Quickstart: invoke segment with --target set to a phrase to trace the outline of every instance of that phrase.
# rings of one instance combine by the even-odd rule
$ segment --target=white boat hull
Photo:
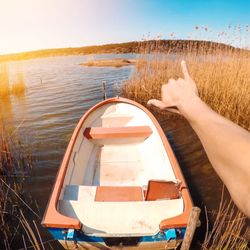
[[[96,249],[175,249],[184,237],[188,219],[192,206],[192,201],[180,168],[172,150],[159,124],[153,116],[146,108],[135,102],[121,98],[112,98],[97,104],[83,116],[76,128],[69,144],[60,168],[47,210],[42,223],[61,244],[67,249]]]

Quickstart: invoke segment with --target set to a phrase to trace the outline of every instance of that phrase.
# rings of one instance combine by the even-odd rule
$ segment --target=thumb
[[[168,105],[165,103],[159,100],[153,99],[150,100],[146,103],[150,106],[154,106],[160,108],[158,109],[169,111],[175,113],[180,114],[180,113],[177,107],[172,105]]]
[[[159,100],[155,99],[152,99],[148,101],[147,104],[147,105],[152,106],[159,107],[157,108],[162,109],[166,108],[167,105],[163,102]]]

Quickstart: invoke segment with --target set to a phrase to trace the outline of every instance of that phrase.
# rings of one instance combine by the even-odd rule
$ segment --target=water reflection
[[[17,63],[15,67],[12,66],[11,68],[9,64],[1,64],[0,67],[0,121],[5,123],[5,128],[9,130],[15,129],[15,123],[13,123],[14,117],[16,112],[13,107],[21,108],[21,112],[23,113],[23,109],[25,106],[25,93],[26,87],[24,75],[22,71],[20,71],[21,63]]]
[[[6,64],[0,64],[0,97],[1,99],[9,96],[10,92],[9,85],[9,78],[8,65]]]
[[[13,110],[12,106],[11,97],[8,95],[4,96],[5,97],[1,96],[0,99],[0,120],[3,121],[8,121],[13,119]]]

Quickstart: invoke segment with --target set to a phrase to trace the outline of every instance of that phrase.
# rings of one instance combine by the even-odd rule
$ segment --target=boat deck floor
[[[95,164],[95,171],[93,181],[93,185],[108,186],[132,186],[139,185],[142,183],[145,176],[145,170],[141,161],[136,145],[132,146],[113,146],[110,145],[106,146],[100,147],[100,151],[97,157]]]
[[[149,158],[145,160],[140,153],[139,145],[135,144],[133,145],[123,145],[117,146],[107,145],[100,147],[98,153],[95,152],[96,156],[94,176],[92,185],[97,186],[143,186],[147,185],[149,180],[154,179],[173,180],[173,173],[169,174],[164,167],[163,163],[158,163]],[[151,162],[151,167],[148,166]]]

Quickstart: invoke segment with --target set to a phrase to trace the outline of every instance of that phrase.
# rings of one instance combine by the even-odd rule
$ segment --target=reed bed
[[[23,144],[18,138],[17,131],[8,131],[1,123],[0,130],[0,199],[0,249],[19,249],[22,244],[24,249],[45,249],[39,230],[41,219],[40,215],[36,211],[40,210],[36,207],[36,202],[26,193],[25,195],[24,182],[25,178],[30,177],[33,164],[32,154],[29,146]],[[48,243],[46,246],[52,249]]]
[[[7,98],[11,95],[20,96],[24,94],[26,90],[26,85],[24,77],[24,75],[22,72],[18,72],[16,73],[14,82],[11,85],[10,79],[10,75],[7,64],[3,64],[1,65],[0,66],[0,98]]]
[[[167,83],[170,78],[176,79],[183,76],[181,70],[180,63],[182,59],[186,60],[191,76],[197,84],[200,97],[205,102],[213,109],[217,112],[250,131],[250,107],[249,103],[250,97],[250,60],[249,51],[238,49],[216,47],[210,48],[206,46],[202,46],[202,41],[198,47],[191,42],[185,53],[173,53],[166,48],[161,47],[161,41],[149,41],[147,45],[143,43],[141,49],[142,54],[136,63],[134,75],[121,87],[121,95],[134,100],[146,106],[148,99],[161,99],[161,85]],[[246,223],[246,217],[233,205],[232,201],[228,203],[223,200],[217,213],[209,213],[209,217],[216,217],[211,230],[208,230],[204,243],[201,247],[204,250],[211,249],[248,249],[249,233],[249,228]],[[154,108],[150,108],[157,118],[165,131],[168,131],[172,129],[180,131],[186,122],[181,116]],[[190,137],[190,133],[183,136],[183,143],[185,143],[185,137]],[[178,47],[178,40],[175,45]],[[195,142],[195,135],[193,136]]]

